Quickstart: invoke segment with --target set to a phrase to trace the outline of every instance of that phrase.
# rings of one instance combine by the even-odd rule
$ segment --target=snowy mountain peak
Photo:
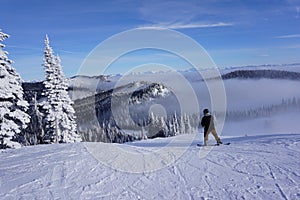
[[[136,104],[140,104],[144,101],[151,100],[155,98],[165,97],[171,93],[170,89],[163,85],[164,84],[155,83],[151,83],[149,84],[143,85],[138,89],[133,92],[131,96],[131,103]],[[140,81],[139,83],[141,83]]]

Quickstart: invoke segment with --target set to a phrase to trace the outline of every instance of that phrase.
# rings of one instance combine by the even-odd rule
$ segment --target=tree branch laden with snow
[[[22,131],[26,128],[30,120],[29,116],[26,112],[28,108],[28,103],[24,100],[23,95],[22,80],[20,76],[16,71],[11,65],[13,62],[7,57],[8,53],[2,49],[6,46],[1,42],[9,37],[6,33],[0,32],[0,143],[1,141],[0,148],[17,148],[21,146],[20,142],[17,138],[21,138]]]

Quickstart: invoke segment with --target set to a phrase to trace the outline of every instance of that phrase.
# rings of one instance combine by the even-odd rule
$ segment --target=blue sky
[[[215,62],[220,67],[266,64],[279,64],[300,62],[300,0],[241,0],[231,1],[227,0],[167,1],[156,0],[142,1],[119,0],[115,1],[89,0],[84,1],[78,0],[50,0],[26,0],[1,0],[0,29],[11,36],[5,43],[11,59],[15,61],[14,66],[21,75],[24,80],[43,80],[43,42],[46,34],[49,35],[51,44],[55,52],[60,55],[66,76],[76,75],[81,64],[90,51],[101,42],[115,34],[134,28],[150,27],[155,28],[170,28],[187,35],[195,40],[204,47]],[[120,68],[116,67],[112,73],[124,73],[134,64],[133,60],[139,60],[139,64],[146,62],[159,62],[163,60],[170,60],[169,65],[176,65],[176,57],[173,61],[171,56],[155,51],[146,51],[146,52],[129,54],[130,58],[118,63]],[[184,63],[179,61],[177,68],[183,67]]]

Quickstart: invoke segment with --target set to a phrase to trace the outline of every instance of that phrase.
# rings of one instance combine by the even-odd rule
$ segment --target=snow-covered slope
[[[0,165],[0,199],[160,199],[300,199],[300,194],[300,134],[271,135],[222,139],[226,142],[230,141],[232,144],[228,146],[206,147],[197,147],[198,138],[203,138],[198,134],[188,134],[169,138],[148,140],[124,144],[84,143],[32,146],[14,150],[7,150],[0,153],[1,160]],[[176,150],[185,150],[182,155],[167,166],[152,172],[139,173],[121,172],[117,168],[122,169],[122,164],[133,168],[145,161],[132,162],[134,157],[122,157],[113,154],[111,150],[116,148],[144,155],[151,153],[158,155],[152,159],[160,159],[158,150],[169,144],[175,138],[172,150],[165,156],[176,159]],[[105,155],[110,162],[100,163],[91,153],[91,147],[102,149],[101,155]],[[124,160],[109,168],[117,160]]]

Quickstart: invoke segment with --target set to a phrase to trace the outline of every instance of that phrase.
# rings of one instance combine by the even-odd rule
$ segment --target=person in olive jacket
[[[206,146],[207,144],[209,133],[212,133],[215,138],[217,142],[217,144],[222,144],[221,140],[216,131],[214,123],[214,119],[212,115],[210,113],[208,109],[204,109],[203,112],[204,116],[202,118],[201,122],[201,126],[204,127],[204,145]]]

